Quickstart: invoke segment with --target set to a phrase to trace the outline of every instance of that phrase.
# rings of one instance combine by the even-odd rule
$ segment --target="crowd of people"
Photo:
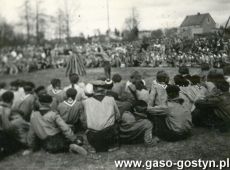
[[[154,147],[162,140],[175,142],[175,141],[187,139],[192,135],[192,130],[194,126],[200,126],[210,128],[216,128],[221,132],[225,132],[229,130],[230,112],[230,95],[229,91],[230,75],[230,66],[223,67],[223,72],[215,69],[209,69],[209,65],[206,64],[201,66],[201,74],[197,75],[190,75],[189,68],[184,65],[180,67],[177,75],[172,78],[163,70],[158,71],[153,81],[150,89],[147,89],[145,82],[141,74],[137,71],[131,73],[129,80],[125,81],[120,74],[114,74],[111,79],[101,77],[86,84],[80,81],[78,74],[74,73],[69,75],[70,84],[62,89],[61,80],[55,77],[51,80],[49,87],[39,86],[37,88],[33,82],[18,80],[12,81],[8,86],[3,82],[0,83],[0,149],[1,157],[11,154],[20,149],[25,149],[24,154],[29,154],[38,150],[43,149],[51,153],[67,152],[69,151],[84,155],[89,155],[89,153],[110,152],[117,150],[123,144],[133,144],[142,143],[147,147]]]
[[[194,67],[198,67],[203,63],[208,63],[211,67],[220,68],[224,66],[226,62],[229,62],[230,50],[230,40],[226,40],[214,37],[215,38],[199,38],[191,40],[175,38],[168,38],[145,40],[140,40],[132,42],[88,43],[79,45],[75,44],[67,45],[67,44],[51,46],[52,45],[45,45],[45,47],[29,46],[13,48],[4,48],[0,50],[0,74],[17,74],[20,72],[31,72],[31,71],[49,68],[61,68],[67,66],[69,55],[69,50],[79,55],[85,67],[89,68],[100,67],[103,65],[102,55],[105,54],[109,56],[112,67],[131,67],[135,66],[152,67],[161,67],[172,66],[172,67],[184,65]]]

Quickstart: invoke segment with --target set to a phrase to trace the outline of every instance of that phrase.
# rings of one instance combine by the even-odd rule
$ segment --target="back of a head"
[[[179,68],[178,72],[183,75],[188,74],[189,74],[189,68],[186,66],[184,65],[180,67]]]
[[[112,78],[112,79],[114,83],[118,83],[121,82],[122,78],[120,74],[114,74]]]
[[[69,75],[69,79],[71,84],[77,84],[79,80],[79,75],[75,73],[73,73]]]
[[[44,94],[46,93],[46,88],[43,86],[39,86],[34,90],[37,95]]]
[[[189,84],[188,80],[187,80],[181,75],[178,75],[174,76],[174,81],[175,85],[183,87],[187,87]]]
[[[35,85],[31,82],[25,82],[23,88],[26,93],[32,93],[34,88],[35,88]]]
[[[141,90],[144,89],[145,86],[144,85],[143,81],[142,81],[138,80],[140,81],[135,82],[135,86],[137,90]]]
[[[59,79],[55,79],[57,78],[51,80],[51,84],[53,88],[60,87],[61,85],[61,80]]]
[[[43,104],[51,104],[53,100],[51,96],[48,94],[42,94],[38,96],[39,100],[40,103]]]
[[[201,83],[201,77],[198,75],[194,75],[192,76],[191,76],[190,80],[192,84],[192,85],[196,85]]]
[[[12,103],[14,98],[14,96],[13,92],[9,91],[7,91],[3,93],[1,97],[2,101],[6,103]]]
[[[73,88],[69,88],[66,92],[66,94],[67,98],[72,98],[70,99],[75,100],[77,94],[77,90],[76,90]]]
[[[168,84],[169,80],[169,76],[168,75],[164,70],[161,70],[157,72],[156,77],[157,82],[162,83]]]
[[[180,88],[178,86],[174,85],[168,85],[166,89],[167,94],[169,99],[173,99],[179,97]]]

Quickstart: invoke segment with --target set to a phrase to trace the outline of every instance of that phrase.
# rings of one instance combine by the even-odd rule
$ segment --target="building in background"
[[[186,16],[186,17],[180,26],[178,30],[178,34],[183,38],[187,37],[188,38],[193,38],[195,35],[204,34],[215,32],[216,28],[216,23],[209,13],[203,13],[205,14],[197,13],[196,15],[192,15]]]

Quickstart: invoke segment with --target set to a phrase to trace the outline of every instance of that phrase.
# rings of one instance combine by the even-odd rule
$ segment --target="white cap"
[[[85,86],[85,93],[88,94],[93,94],[94,93],[93,89],[93,85],[89,83]]]

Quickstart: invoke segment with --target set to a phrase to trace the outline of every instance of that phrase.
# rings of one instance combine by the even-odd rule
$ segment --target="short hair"
[[[112,79],[114,83],[118,83],[121,82],[122,78],[120,74],[114,74],[112,78]]]
[[[191,76],[190,80],[192,84],[192,85],[196,85],[201,83],[201,77],[198,75],[194,75],[192,76]]]
[[[185,79],[182,75],[177,75],[175,76],[174,77],[174,81],[175,85],[187,87],[189,85],[189,81]]]
[[[6,103],[11,103],[13,101],[14,97],[14,93],[10,91],[7,91],[3,93],[1,97],[2,101]]]
[[[35,93],[38,94],[40,91],[45,90],[47,89],[43,86],[39,86],[35,89]]]
[[[71,98],[71,99],[75,100],[77,94],[77,90],[73,88],[69,88],[66,92],[66,93],[67,98]]]
[[[25,92],[32,92],[35,87],[35,85],[31,82],[25,82],[23,88]]]
[[[156,77],[157,82],[163,83],[163,82],[167,84],[168,84],[169,80],[169,76],[168,75],[164,70],[161,70],[157,72]]]
[[[18,80],[16,80],[11,82],[10,81],[10,86],[15,87],[19,88],[17,87],[19,87],[19,83]]]
[[[184,65],[180,67],[179,68],[178,72],[183,75],[184,74],[189,74],[189,68],[186,66]]]
[[[223,67],[223,71],[224,75],[230,76],[230,65]]]
[[[49,94],[42,94],[38,96],[40,104],[41,103],[45,103],[49,104],[52,103],[53,99],[52,98]]]
[[[166,89],[167,94],[170,99],[173,99],[179,96],[180,88],[178,86],[174,85],[168,85]]]
[[[69,79],[71,83],[71,84],[75,84],[78,83],[79,79],[79,75],[75,73],[73,73],[69,75]]]
[[[6,83],[4,82],[0,82],[0,89],[4,89],[6,87]]]
[[[51,84],[53,88],[60,87],[61,85],[61,81],[62,80],[58,79],[55,78],[51,80]]]
[[[139,80],[140,81],[136,81],[134,85],[135,85],[136,89],[139,90],[145,89],[145,87],[143,81]]]

